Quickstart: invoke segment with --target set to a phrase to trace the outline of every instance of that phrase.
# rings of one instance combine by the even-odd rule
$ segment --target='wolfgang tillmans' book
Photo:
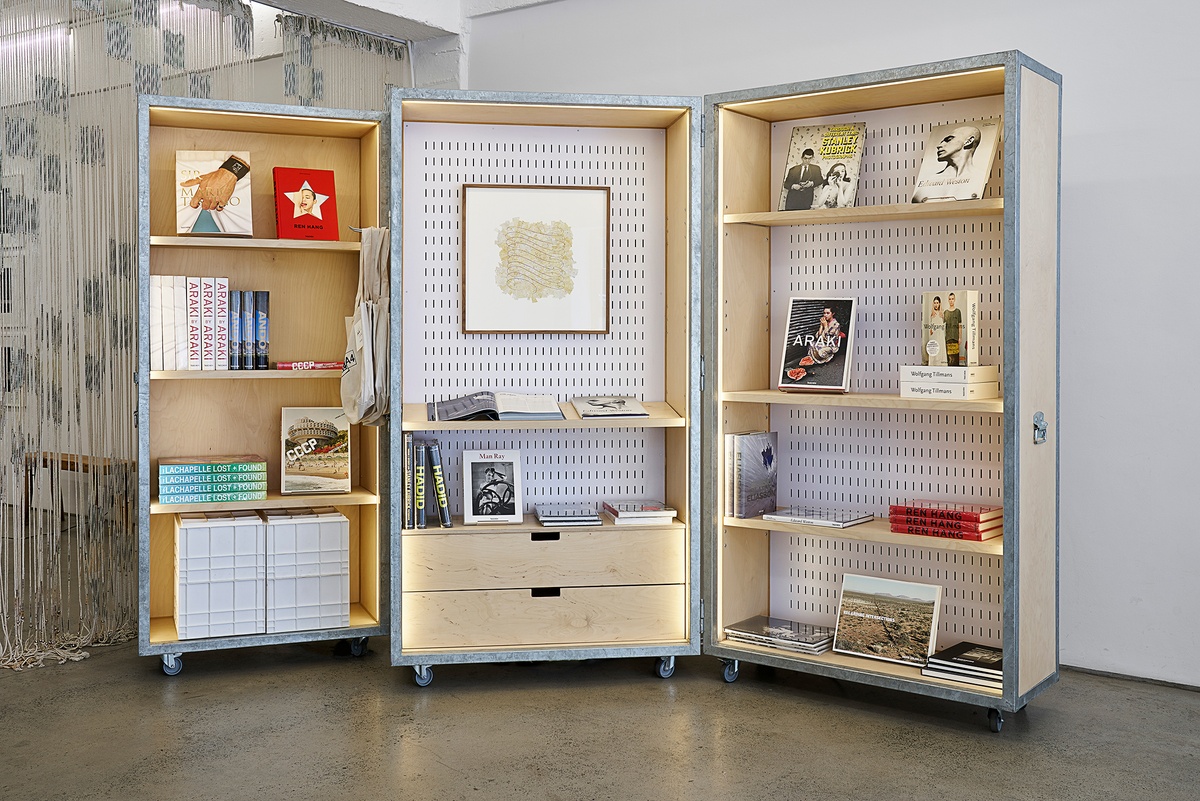
[[[838,652],[924,667],[929,656],[933,652],[940,607],[941,586],[845,573],[843,578],[833,650]]]
[[[337,241],[339,237],[333,170],[284,167],[273,167],[277,232],[278,239],[323,240]]]
[[[922,365],[929,366],[973,367],[979,364],[980,304],[980,291],[950,287],[944,290],[930,291],[922,293]]]
[[[778,389],[788,391],[836,391],[845,392],[849,389],[851,360],[854,344],[855,299],[849,298],[795,298],[790,299],[785,320],[784,338],[777,384]]]
[[[751,432],[734,435],[733,476],[734,497],[733,502],[733,518],[753,518],[776,510],[778,432]]]
[[[481,391],[469,395],[447,400],[427,403],[427,412],[429,421],[477,420],[564,420],[561,410],[552,395],[529,395],[520,393]]]
[[[350,425],[341,407],[283,407],[281,421],[282,466],[281,494],[346,493],[351,492],[351,452]]]
[[[572,399],[572,403],[579,416],[584,419],[606,417],[647,417],[648,413],[639,401],[631,396],[581,396]]]
[[[779,211],[850,207],[854,205],[865,142],[866,123],[851,122],[828,125],[793,127],[787,155],[785,173],[778,205]]]
[[[899,374],[901,382],[928,382],[970,384],[975,383],[998,382],[1000,378],[999,365],[953,366],[900,365]]]
[[[177,233],[213,236],[227,235],[252,236],[250,153],[246,151],[182,151],[175,151]],[[233,182],[231,194],[225,196],[229,182]]]
[[[922,398],[948,400],[982,400],[999,398],[1000,393],[998,382],[964,383],[915,382],[901,381],[899,397],[904,398]]]
[[[923,159],[918,173],[912,198],[912,203],[982,199],[990,177],[1000,138],[1001,119],[992,119],[943,125],[932,127],[926,140]]]

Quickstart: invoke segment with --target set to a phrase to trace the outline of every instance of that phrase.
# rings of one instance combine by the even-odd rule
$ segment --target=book
[[[958,288],[949,288],[942,290],[922,292],[922,348],[921,357],[923,366],[937,366],[968,367],[977,366],[979,361],[980,303],[980,291]]]
[[[215,346],[216,342],[215,315],[215,291],[216,287],[215,278],[211,277],[200,277],[201,327],[201,350],[202,370],[216,370]]]
[[[900,398],[919,398],[961,400],[980,400],[997,398],[1000,394],[998,382],[961,383],[912,382],[900,381]]]
[[[228,278],[218,276],[215,280],[214,311],[215,342],[214,351],[214,365],[217,370],[230,370],[228,359],[229,343],[229,301]]]
[[[905,504],[893,504],[889,506],[889,516],[901,515],[926,517],[933,519],[957,520],[981,522],[1003,517],[1003,506],[999,505],[965,503],[928,500],[913,500]]]
[[[453,527],[441,454],[441,445],[436,439],[427,444],[429,471],[433,481],[433,490],[440,523],[442,527],[447,528]]]
[[[255,322],[254,363],[254,369],[259,370],[269,369],[269,291],[254,291],[255,300],[254,317]]]
[[[158,480],[161,492],[165,487],[176,485],[196,486],[200,485],[217,486],[241,482],[267,482],[267,470],[242,470],[226,472],[186,473],[160,473]]]
[[[267,471],[266,459],[256,454],[240,455],[191,456],[179,457],[160,457],[158,461],[160,480],[162,476],[195,473],[249,473]]]
[[[581,396],[573,398],[571,402],[579,416],[583,419],[613,417],[647,417],[648,413],[639,401],[631,396]]]
[[[551,522],[556,523],[571,521],[594,521],[598,524],[601,520],[595,504],[551,503],[540,503],[534,505],[535,514],[541,523]]]
[[[225,235],[252,236],[253,232],[250,156],[249,151],[210,151],[180,150],[175,153],[176,205],[177,233],[213,236]],[[223,170],[234,178],[235,182],[231,195],[218,205],[214,204],[214,198],[207,190],[205,177],[218,170]]]
[[[786,166],[777,210],[802,210],[818,208],[837,208],[854,206],[865,143],[866,124],[861,122],[848,122],[818,126],[793,126],[786,158]]]
[[[1003,527],[997,527],[981,531],[959,530],[939,527],[897,523],[890,523],[890,532],[969,541],[984,541],[998,537],[1003,534]]]
[[[166,483],[160,482],[159,493],[161,498],[174,495],[223,493],[266,492],[269,484],[265,478],[257,481],[232,481],[221,483],[208,483],[204,482],[186,483]]]
[[[520,450],[476,451],[463,452],[464,521],[467,525],[482,523],[523,523],[523,505]]]
[[[893,525],[908,525],[922,527],[930,527],[972,533],[982,532],[1002,526],[1004,517],[998,517],[984,522],[965,520],[958,520],[930,517],[915,514],[901,513],[889,514],[889,523]]]
[[[786,391],[848,391],[854,339],[855,300],[850,298],[804,298],[794,297],[789,300],[787,311],[777,388]]]
[[[935,382],[944,384],[965,383],[998,382],[1000,378],[1000,369],[998,365],[952,366],[900,365],[899,376],[901,382]]]
[[[414,447],[414,528],[424,530],[427,526],[427,448],[423,442],[415,442]]]
[[[278,166],[273,168],[274,191],[278,239],[325,240],[336,241],[340,238],[338,222],[333,170],[299,168]]]
[[[675,517],[621,517],[614,515],[606,509],[603,512],[604,516],[611,524],[621,526],[630,526],[647,527],[668,525],[672,525],[675,521]]]
[[[734,489],[732,516],[741,519],[757,517],[776,510],[778,432],[750,432],[730,435],[734,438],[734,453],[732,466],[732,481]]]
[[[289,362],[276,362],[273,369],[286,371],[323,370],[343,369],[345,363],[341,361],[293,361]]]
[[[413,432],[407,431],[403,433],[403,500],[404,504],[403,517],[403,528],[407,530],[413,529],[415,525],[415,506],[414,499],[415,483],[414,479],[415,461],[415,440]]]
[[[634,499],[632,500],[615,500],[602,502],[602,508],[612,516],[626,519],[641,518],[662,518],[671,519],[677,514],[676,510],[662,501],[647,499]]]
[[[933,667],[926,667],[921,669],[921,675],[929,677],[956,681],[977,686],[981,686],[997,690],[1003,690],[1003,683],[1001,678],[989,678],[982,676],[938,669]]]
[[[507,392],[481,391],[449,400],[427,403],[427,413],[429,421],[475,420],[564,420],[561,410],[552,395],[531,395]]]
[[[150,345],[149,368],[152,372],[164,370],[164,343],[162,317],[162,304],[163,276],[157,275],[151,275],[149,279],[149,333]]]
[[[175,284],[176,276],[160,276],[161,282],[161,315],[163,362],[163,369],[169,371],[177,370],[177,355],[175,309]]]
[[[283,407],[281,411],[281,494],[346,493],[351,492],[351,452],[350,423],[341,407]]]
[[[229,293],[228,302],[228,348],[226,356],[228,369],[235,370],[241,369],[242,329],[241,319],[242,315],[242,291],[232,289]]]
[[[185,278],[186,284],[187,365],[185,369],[192,370],[203,370],[202,330],[203,314],[201,302],[202,284],[202,278],[189,276]]]
[[[833,510],[811,507],[794,506],[784,510],[762,514],[763,521],[783,522],[839,528],[849,527],[874,520],[874,515],[870,513]]]
[[[916,178],[912,199],[912,203],[982,199],[991,174],[1000,139],[1001,119],[993,118],[984,120],[932,126],[926,141],[922,161]]]
[[[833,648],[837,652],[924,667],[933,650],[940,608],[941,586],[845,573],[842,580]]]
[[[159,503],[172,504],[205,503],[265,500],[268,492],[265,488],[259,491],[237,492],[227,492],[221,491],[173,494],[160,494]]]
[[[928,666],[977,673],[987,676],[997,677],[1002,674],[1003,650],[997,647],[966,641],[937,651],[929,657]]]
[[[725,627],[724,631],[727,636],[771,643],[817,646],[831,642],[834,634],[833,628],[775,617],[758,615]]]
[[[241,290],[241,333],[240,337],[241,345],[240,358],[242,370],[254,370],[255,334],[255,292],[251,290]]]

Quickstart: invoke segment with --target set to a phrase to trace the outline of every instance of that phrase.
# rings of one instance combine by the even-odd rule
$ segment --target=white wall
[[[878,0],[833,5],[787,0],[564,0],[474,19],[469,52],[469,88],[641,94],[701,94],[777,84],[1017,49],[1063,74],[1061,401],[1059,435],[1061,476],[1061,660],[1064,664],[1200,686],[1200,534],[1191,502],[1200,494],[1200,422],[1192,415],[1200,390],[1196,327],[1200,277],[1194,243],[1200,224],[1200,172],[1191,135],[1200,125],[1194,31],[1200,28],[1200,6],[1169,0],[1078,0],[914,5]]]

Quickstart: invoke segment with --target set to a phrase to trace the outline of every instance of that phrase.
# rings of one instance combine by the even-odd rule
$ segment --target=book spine
[[[725,434],[724,439],[724,489],[725,501],[723,514],[728,517],[733,515],[734,501],[734,486],[733,486],[735,443],[733,434]]]
[[[923,527],[941,528],[953,531],[974,532],[986,531],[1001,524],[1000,520],[987,521],[983,522],[977,521],[947,519],[908,514],[894,514],[889,516],[889,523]]]
[[[425,467],[426,463],[426,446],[422,443],[415,443],[414,494],[415,529],[426,529]]]
[[[160,276],[161,283],[160,294],[160,311],[163,363],[163,370],[176,370],[175,349],[175,327],[173,298],[174,294],[174,276]]]
[[[188,343],[187,288],[187,278],[183,276],[174,276],[174,298],[175,340],[176,345],[175,370],[189,370]]]
[[[267,495],[266,490],[251,492],[215,492],[160,495],[159,503],[181,504],[192,503],[234,502],[240,501],[265,500]]]
[[[242,314],[242,292],[238,290],[233,290],[229,293],[228,302],[228,349],[226,357],[229,370],[241,370],[241,348],[242,340],[241,336],[242,326],[241,320]]]
[[[447,528],[453,527],[444,476],[439,442],[435,440],[428,445],[429,465],[433,480],[435,494],[441,526]]]
[[[966,307],[964,317],[964,326],[963,336],[965,340],[961,345],[961,352],[962,360],[967,366],[972,367],[978,365],[979,353],[979,293],[975,291],[968,291]]]
[[[889,518],[896,517],[914,517],[932,520],[943,520],[966,521],[978,523],[984,520],[990,520],[1000,516],[998,509],[996,514],[984,515],[976,511],[940,508],[936,507],[894,504],[889,506]]]
[[[164,371],[164,362],[162,314],[162,292],[163,276],[151,275],[149,282],[149,342],[150,348],[149,367],[151,371]]]
[[[263,471],[250,471],[215,473],[178,473],[160,474],[159,479],[160,488],[171,485],[198,485],[221,486],[237,482],[267,482],[267,472]]]
[[[256,493],[266,492],[268,482],[264,479],[260,481],[232,481],[218,484],[199,481],[190,483],[176,484],[165,484],[160,482],[160,498],[179,495],[198,494]]]
[[[742,490],[742,483],[744,467],[744,454],[740,435],[734,435],[733,484],[733,516],[740,519],[746,516],[746,505]]]
[[[255,291],[255,333],[254,370],[269,370],[269,291]]]
[[[159,464],[159,476],[195,473],[199,474],[208,473],[244,473],[265,472],[267,468],[265,460],[260,462],[200,463],[177,463]]]
[[[900,382],[932,382],[944,384],[972,384],[999,380],[999,365],[978,365],[969,367],[959,366],[900,365]]]
[[[202,278],[188,276],[186,280],[186,309],[187,331],[187,370],[202,370],[204,365],[202,344],[203,338],[203,310],[201,298],[202,292]]]
[[[926,526],[910,525],[891,523],[890,530],[894,533],[901,533],[939,538],[972,541],[983,541],[1002,534],[1002,528],[996,528],[983,532],[973,532]]]
[[[250,290],[243,290],[241,304],[241,370],[254,370],[255,316],[255,292]]]
[[[345,362],[333,361],[295,361],[293,362],[276,362],[274,369],[287,371],[322,370],[342,369]]]
[[[201,347],[202,369],[211,371],[216,369],[215,345],[215,277],[201,277]]]
[[[900,398],[919,398],[973,400],[989,399],[999,397],[999,386],[997,382],[961,383],[956,383],[900,381]]]
[[[229,370],[228,356],[229,344],[229,301],[228,278],[218,276],[215,280],[214,306],[215,334],[214,357],[214,366],[216,370]]]
[[[404,485],[403,489],[404,513],[403,528],[410,530],[414,527],[415,521],[414,492],[415,488],[414,475],[415,464],[414,449],[414,436],[412,432],[404,432],[403,439],[403,463]]]

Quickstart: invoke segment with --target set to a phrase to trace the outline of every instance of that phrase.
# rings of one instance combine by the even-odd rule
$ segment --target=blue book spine
[[[254,369],[254,344],[255,340],[254,327],[254,313],[255,307],[254,298],[255,292],[248,290],[241,291],[242,298],[241,305],[241,369],[247,370]]]
[[[241,318],[242,314],[241,307],[242,291],[232,290],[228,294],[229,299],[228,310],[229,319],[228,332],[228,351],[227,356],[229,369],[241,369]]]
[[[254,368],[260,370],[269,370],[269,291],[255,291],[255,333]]]

